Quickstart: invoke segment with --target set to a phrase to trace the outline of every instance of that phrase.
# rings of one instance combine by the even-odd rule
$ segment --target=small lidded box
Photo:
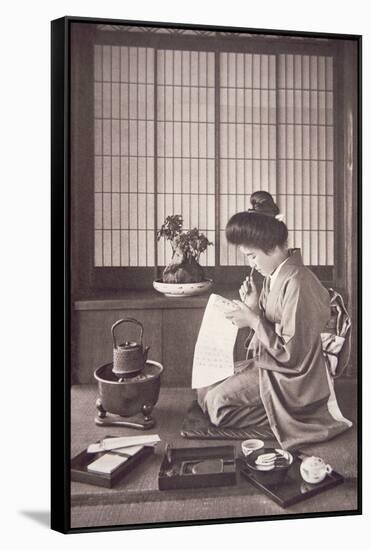
[[[89,451],[89,447],[81,452],[71,460],[71,480],[95,485],[108,488],[114,487],[133,469],[139,467],[142,461],[154,454],[154,446],[142,444],[144,445],[134,445],[130,447],[119,448],[110,451],[94,452]],[[111,436],[107,436],[106,440],[115,439]]]

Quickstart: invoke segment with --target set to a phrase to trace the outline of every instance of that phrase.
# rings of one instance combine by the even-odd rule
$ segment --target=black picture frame
[[[52,239],[51,260],[52,298],[51,415],[51,528],[64,533],[117,530],[256,521],[351,515],[362,514],[362,399],[361,336],[360,331],[362,308],[360,296],[362,263],[361,258],[361,221],[362,111],[362,37],[358,35],[228,27],[223,27],[156,22],[72,17],[64,17],[51,22],[51,179]],[[344,55],[344,41],[352,45],[352,51],[347,60],[347,67],[352,66],[352,77],[344,86],[354,119],[351,123],[356,130],[352,136],[347,135],[339,147],[343,175],[344,186],[338,198],[340,204],[346,203],[349,214],[346,227],[342,227],[343,242],[351,236],[352,244],[357,243],[343,260],[340,244],[335,245],[335,260],[338,264],[338,270],[331,282],[345,290],[348,301],[351,305],[352,329],[351,361],[354,366],[350,376],[356,379],[356,398],[355,411],[357,415],[356,435],[358,439],[355,467],[356,477],[352,481],[357,503],[352,509],[292,512],[252,515],[244,517],[210,517],[206,519],[169,520],[165,517],[155,522],[85,525],[75,526],[72,521],[71,476],[70,464],[72,447],[71,385],[79,382],[71,366],[76,359],[76,323],[74,302],[79,301],[82,312],[89,302],[100,300],[102,289],[100,276],[76,275],[76,242],[72,229],[82,211],[74,211],[72,204],[76,190],[72,156],[71,131],[74,113],[71,80],[74,60],[71,45],[71,28],[75,25],[87,26],[136,27],[142,32],[152,29],[151,40],[159,29],[179,29],[186,35],[188,30],[203,33],[224,33],[233,36],[249,36],[259,41],[265,37],[295,39],[302,44],[315,40],[338,42],[338,50]],[[234,286],[240,279],[240,270],[230,276]],[[132,286],[140,275],[134,271],[129,277]],[[116,299],[118,290],[114,287],[109,299]],[[111,272],[108,285],[118,276]],[[145,275],[144,286],[151,279]],[[340,284],[345,281],[348,286],[344,289]],[[326,270],[325,279],[330,277]],[[101,497],[96,496],[96,504]]]

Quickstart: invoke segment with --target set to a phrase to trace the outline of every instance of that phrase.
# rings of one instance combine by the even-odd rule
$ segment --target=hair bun
[[[278,207],[275,203],[270,193],[266,191],[256,191],[251,195],[250,200],[251,205],[253,210],[258,213],[271,216],[273,217],[277,215],[280,211]]]

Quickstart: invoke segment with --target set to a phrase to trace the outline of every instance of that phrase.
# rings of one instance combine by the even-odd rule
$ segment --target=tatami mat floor
[[[155,454],[133,471],[114,489],[107,489],[76,482],[71,483],[71,526],[76,528],[181,521],[191,521],[224,518],[244,518],[264,515],[349,511],[357,509],[357,468],[356,389],[354,380],[340,380],[338,384],[338,394],[343,414],[354,422],[353,428],[331,441],[306,448],[304,452],[321,456],[346,478],[344,484],[284,510],[245,481],[234,487],[176,491],[158,491],[157,477],[165,444],[170,443],[176,447],[234,444],[239,451],[240,441],[187,440],[181,437],[180,432],[184,416],[194,397],[194,393],[189,388],[162,388],[159,401],[154,410],[157,423],[154,428],[144,433],[159,433],[162,442],[157,445]],[[97,387],[81,385],[71,388],[71,407],[72,429],[71,452],[73,457],[93,442],[107,435],[130,435],[143,433],[124,428],[97,427],[94,422]]]

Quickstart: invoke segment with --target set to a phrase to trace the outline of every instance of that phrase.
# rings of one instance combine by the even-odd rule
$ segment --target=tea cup
[[[242,453],[246,456],[247,456],[253,452],[264,447],[264,441],[257,439],[246,439],[248,440],[244,440],[241,444]]]

